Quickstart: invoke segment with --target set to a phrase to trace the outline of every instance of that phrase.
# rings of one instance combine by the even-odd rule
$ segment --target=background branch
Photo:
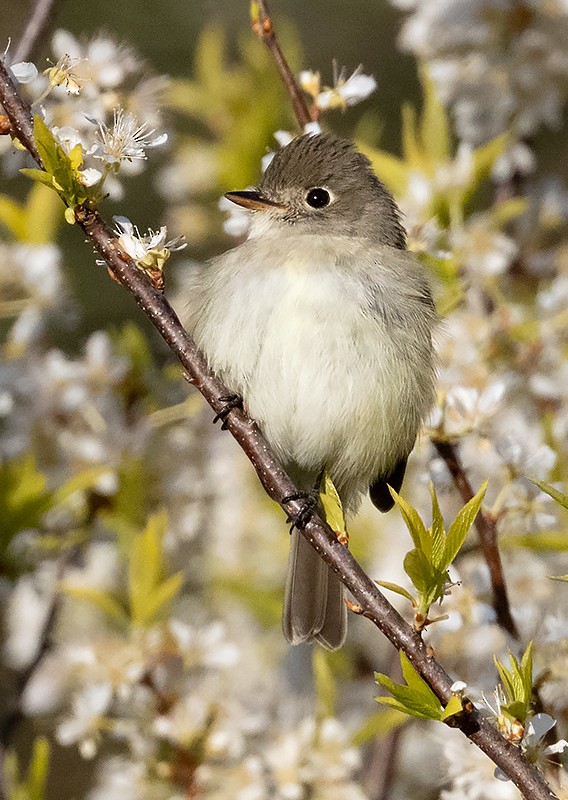
[[[113,233],[98,212],[79,206],[74,210],[77,222],[96,250],[105,260],[114,276],[132,292],[136,301],[170,347],[186,371],[189,381],[194,384],[217,414],[223,406],[222,397],[228,394],[227,388],[208,371],[205,359],[181,325],[175,313],[162,294],[150,284],[144,274],[119,248]],[[348,550],[338,540],[327,524],[315,514],[301,533],[339,577],[355,598],[362,614],[373,622],[398,650],[403,650],[419,674],[426,680],[444,705],[451,699],[453,681],[435,659],[421,637],[400,615],[386,599]],[[452,718],[452,723],[459,728],[509,776],[527,800],[558,800],[537,770],[529,764],[520,750],[509,742],[469,703],[462,714]],[[238,409],[232,409],[227,418],[227,426],[252,463],[267,493],[281,505],[288,514],[299,512],[300,504],[296,501],[284,504],[282,498],[295,492],[295,487],[278,462],[254,422]],[[0,99],[21,142],[29,151],[37,154],[33,141],[33,125],[29,108],[21,100],[4,66],[0,62]]]
[[[253,0],[251,4],[251,14],[253,31],[267,46],[273,57],[282,79],[290,96],[292,105],[297,121],[302,129],[312,121],[305,99],[304,95],[297,82],[280,47],[279,43],[273,28],[273,24],[265,0]]]
[[[38,54],[38,50],[45,41],[53,24],[55,15],[54,10],[58,0],[35,0],[27,22],[13,57],[13,63],[17,63],[23,61],[35,60]]]
[[[497,541],[497,534],[495,521],[488,516],[481,508],[474,522],[477,531],[483,554],[489,570],[493,596],[493,604],[499,625],[511,634],[515,638],[519,639],[519,633],[511,612],[501,558]],[[464,504],[468,502],[475,495],[462,465],[455,445],[450,442],[432,439],[433,443],[438,453],[446,464]]]

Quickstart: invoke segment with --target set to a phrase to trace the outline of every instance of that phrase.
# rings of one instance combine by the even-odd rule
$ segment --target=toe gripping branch
[[[300,530],[304,528],[310,520],[318,503],[318,495],[313,491],[310,492],[304,491],[288,495],[281,500],[283,504],[294,501],[299,501],[301,504],[299,510],[294,513],[290,513],[285,521],[291,524],[290,533],[296,528]]]
[[[224,404],[220,411],[215,416],[213,419],[213,425],[220,420],[222,421],[221,427],[222,431],[227,429],[227,418],[230,412],[235,408],[243,409],[243,397],[237,394],[221,395],[218,399]]]

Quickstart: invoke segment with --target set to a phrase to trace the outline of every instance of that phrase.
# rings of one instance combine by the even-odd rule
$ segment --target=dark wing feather
[[[404,478],[408,456],[405,456],[397,462],[394,468],[388,475],[378,477],[369,488],[370,497],[374,505],[382,512],[387,512],[393,507],[394,501],[389,491],[388,484],[397,492],[399,492]]]

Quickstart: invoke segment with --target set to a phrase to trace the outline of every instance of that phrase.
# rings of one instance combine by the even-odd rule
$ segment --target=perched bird
[[[252,212],[250,232],[245,242],[194,271],[183,289],[184,322],[216,374],[240,397],[299,489],[313,492],[324,471],[331,477],[348,515],[356,511],[362,494],[369,492],[374,505],[384,512],[394,505],[387,484],[399,491],[417,432],[434,399],[434,371],[431,335],[437,319],[429,284],[417,259],[405,249],[405,234],[394,199],[373,172],[369,161],[347,140],[328,135],[302,135],[276,153],[255,191],[231,191],[225,196]],[[292,645],[315,639],[331,650],[342,646],[348,621],[340,581],[296,529],[292,534],[283,619],[284,634]]]

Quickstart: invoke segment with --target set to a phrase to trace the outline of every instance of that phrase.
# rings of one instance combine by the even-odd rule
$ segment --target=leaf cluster
[[[391,493],[400,510],[415,546],[404,558],[404,568],[417,592],[416,597],[396,583],[377,581],[378,585],[398,593],[410,601],[414,609],[414,626],[419,632],[436,620],[429,619],[429,610],[434,603],[443,599],[449,580],[448,569],[458,554],[481,506],[487,486],[486,481],[474,497],[461,509],[447,531],[444,522],[433,485],[430,486],[432,505],[432,525],[427,528],[416,510],[391,488]]]
[[[520,663],[509,650],[510,670],[495,657],[495,664],[498,670],[507,702],[501,705],[501,713],[513,720],[517,720],[524,724],[530,709],[532,697],[533,673],[532,642],[530,642],[523,655]]]
[[[457,695],[452,696],[446,706],[442,705],[439,699],[430,687],[414,668],[405,654],[401,650],[400,655],[400,661],[403,677],[407,684],[397,684],[388,676],[381,673],[375,673],[376,682],[389,691],[392,696],[381,696],[376,698],[378,703],[389,706],[405,714],[421,719],[428,719],[445,722],[451,717],[462,711],[462,699]]]
[[[79,178],[79,169],[83,162],[82,144],[76,144],[68,155],[57,142],[40,115],[34,115],[34,139],[36,147],[43,163],[44,169],[26,168],[20,170],[23,174],[57,192],[66,205],[65,220],[71,224],[75,222],[74,211],[75,207],[86,203],[90,196],[88,191]]]

